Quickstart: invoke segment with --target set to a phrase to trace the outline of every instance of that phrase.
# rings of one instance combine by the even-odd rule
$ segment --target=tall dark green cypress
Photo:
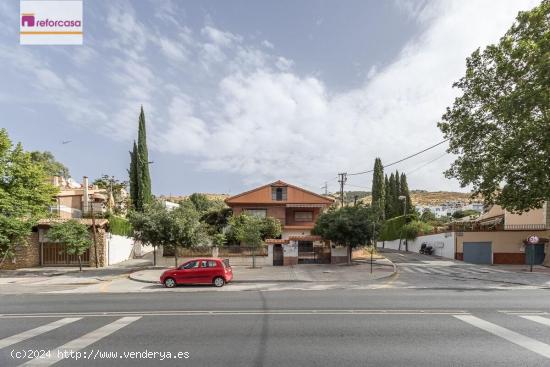
[[[142,206],[151,202],[152,198],[151,181],[149,170],[149,165],[148,152],[146,138],[145,116],[144,115],[143,106],[141,106],[141,111],[139,117],[138,139],[137,148],[137,155],[138,159],[137,163],[139,167],[138,173],[139,189],[139,201],[141,201]]]
[[[136,210],[139,203],[138,204],[139,193],[138,175],[137,158],[137,145],[134,139],[133,149],[130,153],[130,167],[128,171],[129,176],[130,196],[132,205]]]
[[[400,175],[397,169],[395,172],[395,187],[393,191],[393,199],[394,203],[393,207],[394,210],[393,217],[403,215],[404,208],[403,205],[403,201],[398,198],[401,194],[400,179]]]
[[[391,198],[391,188],[389,182],[388,176],[386,174],[384,177],[385,197],[384,203],[385,207],[385,219],[388,219],[392,217],[392,203],[393,205]]]
[[[396,201],[397,193],[397,188],[395,174],[393,173],[392,172],[389,178],[389,199],[391,203],[390,206],[390,216],[386,219],[395,217],[397,214],[399,206],[398,206]]]
[[[374,166],[372,186],[372,207],[377,209],[379,215],[382,220],[385,216],[385,194],[384,177],[383,166],[380,158],[376,158]]]
[[[405,173],[401,173],[400,180],[400,195],[402,195],[406,197],[406,205],[407,213],[412,213],[414,212],[414,208],[413,208],[409,190],[407,180]]]

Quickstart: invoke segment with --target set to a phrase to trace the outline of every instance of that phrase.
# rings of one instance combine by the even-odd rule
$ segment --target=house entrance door
[[[311,241],[299,241],[298,244],[298,263],[307,264],[315,263],[315,256],[313,246],[313,242]]]
[[[278,244],[277,244],[273,246],[273,266],[282,266],[283,264],[283,252],[282,245]]]

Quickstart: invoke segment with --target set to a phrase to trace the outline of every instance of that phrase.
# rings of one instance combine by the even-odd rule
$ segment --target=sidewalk
[[[367,260],[359,261],[354,261],[352,265],[335,265],[303,264],[292,266],[267,266],[260,268],[252,268],[244,266],[232,266],[234,277],[233,283],[258,283],[289,282],[367,282],[388,277],[394,274],[395,270],[394,264],[386,258],[382,259],[376,259],[373,263],[373,272],[370,274],[370,264]],[[167,269],[162,269],[153,269],[141,270],[130,274],[129,278],[135,281],[149,283],[159,283],[160,274]]]
[[[121,277],[144,268],[151,266],[150,260],[136,259],[132,259],[110,266],[101,268],[89,267],[84,267],[81,273],[78,267],[49,267],[23,268],[16,270],[4,270],[0,271],[0,284],[35,284],[39,283],[45,285],[78,285],[95,284]]]

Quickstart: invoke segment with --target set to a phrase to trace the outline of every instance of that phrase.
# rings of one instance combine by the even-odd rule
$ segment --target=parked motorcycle
[[[434,251],[432,246],[428,246],[426,243],[422,243],[419,252],[420,254],[431,255],[432,255]]]

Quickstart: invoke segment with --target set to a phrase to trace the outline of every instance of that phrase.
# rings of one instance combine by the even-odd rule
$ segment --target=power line
[[[444,153],[433,159],[417,167],[406,173],[406,175],[410,175],[430,164],[448,155],[447,151],[446,153],[445,151]]]
[[[383,168],[384,168],[397,164],[414,157],[425,152],[438,146],[444,143],[450,139],[446,139],[444,140],[420,151],[410,155],[391,163],[384,165]],[[372,169],[370,170],[353,173],[349,173],[346,175],[351,176],[360,175],[373,172],[374,170]]]

